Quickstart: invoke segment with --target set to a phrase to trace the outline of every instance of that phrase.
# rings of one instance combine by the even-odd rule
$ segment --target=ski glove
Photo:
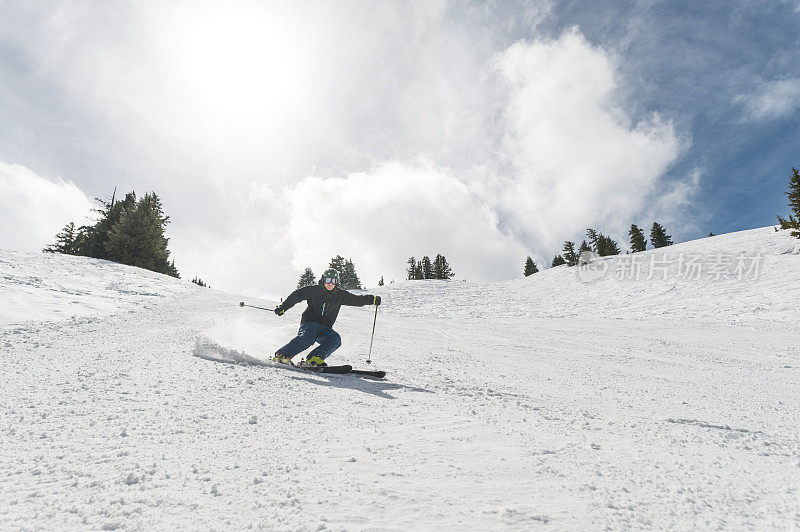
[[[373,303],[375,306],[379,306],[381,303],[381,297],[379,296],[373,296],[374,300]]]
[[[274,309],[274,313],[279,316],[281,316],[285,313],[285,309],[281,306],[279,305]]]

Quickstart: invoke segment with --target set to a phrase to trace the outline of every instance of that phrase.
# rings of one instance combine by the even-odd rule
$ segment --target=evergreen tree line
[[[408,259],[407,280],[440,279],[450,279],[455,275],[446,259],[443,255],[437,254],[435,258],[432,262],[428,256],[424,256],[421,260],[417,261],[413,256]]]
[[[328,268],[336,269],[340,275],[340,287],[347,290],[352,289],[362,289],[361,283],[354,266],[352,259],[346,259],[339,255],[331,259]],[[297,289],[316,284],[318,280],[311,268],[305,268],[304,272],[302,273],[297,285]]]
[[[781,229],[790,229],[792,235],[800,239],[800,175],[797,169],[793,167],[792,174],[789,179],[788,190],[784,193],[788,196],[790,210],[792,211],[787,220],[779,215],[777,216]]]
[[[588,251],[595,253],[599,256],[617,255],[621,253],[620,245],[610,237],[597,230],[590,228],[586,231],[587,236],[576,249],[575,241],[565,241],[561,254],[556,254],[551,262],[551,267],[562,265],[574,266],[578,264],[582,253]],[[650,233],[650,243],[655,248],[669,246],[673,244],[672,238],[659,223],[653,222]],[[644,237],[643,231],[633,223],[629,231],[631,251],[635,252],[646,251],[647,241]],[[537,266],[529,255],[524,264],[524,275],[528,276],[539,271]]]
[[[601,256],[620,254],[619,245],[612,239],[592,229],[588,229],[587,234],[589,241],[584,240],[576,252],[574,242],[566,241],[561,254],[555,256],[551,264],[552,267],[564,264],[572,266],[577,264],[581,253],[586,250],[590,250]],[[777,215],[780,228],[791,230],[791,235],[800,238],[800,173],[797,168],[792,167],[792,174],[789,178],[788,189],[784,192],[788,199],[791,212],[787,218]],[[658,248],[673,245],[672,238],[659,223],[654,222],[650,231],[650,242],[653,248]],[[632,224],[629,231],[631,253],[645,251],[647,246],[643,231],[637,225]],[[524,271],[525,276],[538,272],[538,268],[529,256],[525,262]],[[709,232],[709,237],[714,236],[713,232]]]
[[[56,242],[44,248],[44,252],[59,253],[97,258],[142,268],[176,277],[180,276],[173,262],[169,260],[168,239],[163,235],[170,218],[164,214],[160,198],[153,192],[146,193],[143,197],[137,199],[136,194],[133,190],[120,201],[116,201],[114,194],[109,202],[97,198],[102,207],[92,211],[100,215],[95,225],[75,227],[74,222],[69,222],[56,237]]]

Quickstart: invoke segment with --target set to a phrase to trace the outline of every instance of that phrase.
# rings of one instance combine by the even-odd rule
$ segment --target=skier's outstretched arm
[[[344,291],[343,305],[352,306],[380,305],[381,301],[381,297],[373,295],[356,295],[346,291]]]
[[[277,306],[274,311],[277,315],[281,316],[288,310],[301,301],[307,300],[309,290],[312,286],[307,286],[296,290],[289,295],[283,302],[283,303]]]

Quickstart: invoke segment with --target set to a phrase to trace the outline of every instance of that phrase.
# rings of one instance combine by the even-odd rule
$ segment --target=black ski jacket
[[[321,279],[318,284],[304,287],[294,291],[280,306],[286,311],[301,301],[306,300],[308,305],[301,318],[301,324],[311,321],[332,327],[336,320],[341,306],[366,306],[374,303],[374,295],[356,295],[342,289],[338,285],[331,291],[326,290]]]

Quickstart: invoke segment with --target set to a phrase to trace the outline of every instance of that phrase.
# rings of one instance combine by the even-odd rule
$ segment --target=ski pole
[[[273,309],[269,309],[262,307],[250,305],[243,302],[240,302],[240,306],[243,307],[247,307],[259,309],[268,311],[272,312],[275,310]]]
[[[372,335],[369,352],[368,357],[366,361],[367,364],[371,364],[371,352],[374,339],[375,327],[376,322],[377,318],[378,306],[376,305],[375,311],[375,315],[373,325]]]

